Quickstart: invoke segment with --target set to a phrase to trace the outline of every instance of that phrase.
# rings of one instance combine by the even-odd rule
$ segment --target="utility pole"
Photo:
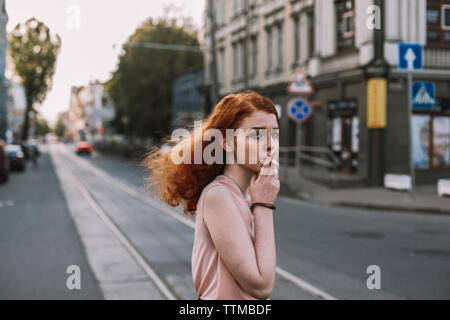
[[[385,17],[384,0],[374,0],[374,5],[379,8],[380,26],[373,29],[374,45],[374,58],[364,68],[364,72],[366,80],[376,80],[386,83],[385,87],[386,89],[389,70],[389,65],[386,61],[384,55],[384,44],[385,34],[384,30],[385,26]],[[376,186],[382,186],[383,184],[385,169],[385,128],[386,124],[370,127],[368,129],[368,179],[370,184]],[[387,105],[387,89],[384,93],[376,91],[376,97],[371,97],[371,93],[367,89],[367,99],[372,98],[377,101],[377,109],[381,109],[381,105]],[[384,98],[384,102],[380,100]],[[385,111],[387,115],[387,107]]]
[[[208,14],[210,26],[209,30],[210,34],[210,63],[209,68],[210,72],[209,77],[210,75],[210,94],[211,106],[207,106],[206,114],[208,114],[212,111],[212,107],[215,106],[218,101],[218,87],[217,66],[216,43],[215,35],[216,31],[216,22],[214,8],[214,0],[208,0]]]

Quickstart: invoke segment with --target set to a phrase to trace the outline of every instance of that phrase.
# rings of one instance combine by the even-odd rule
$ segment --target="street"
[[[89,157],[76,156],[74,145],[60,143],[43,146],[38,168],[28,167],[26,172],[14,175],[9,184],[0,186],[0,299],[197,299],[192,280],[190,261],[194,237],[193,220],[183,215],[181,208],[170,208],[144,192],[144,170],[135,163],[95,152]],[[275,229],[277,252],[277,275],[272,299],[450,299],[450,216],[439,215],[340,208],[321,205],[279,196],[275,216]],[[81,273],[81,288],[69,290],[65,282],[70,275],[66,272],[69,265],[79,266]],[[380,268],[381,289],[369,289],[367,268],[374,265]]]

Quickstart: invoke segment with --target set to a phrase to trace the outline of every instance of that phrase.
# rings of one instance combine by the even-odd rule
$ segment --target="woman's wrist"
[[[260,206],[258,206],[251,210],[251,214],[254,216],[258,215],[259,216],[272,216],[273,211],[272,209]]]
[[[275,210],[276,208],[273,203],[267,202],[265,202],[253,201],[250,206],[250,210],[252,211],[256,209],[255,208],[261,207],[266,208],[271,210]]]

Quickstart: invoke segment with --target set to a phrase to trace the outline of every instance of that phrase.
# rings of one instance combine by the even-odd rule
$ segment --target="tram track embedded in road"
[[[59,164],[65,172],[72,180],[74,184],[86,200],[89,205],[95,212],[131,256],[142,269],[148,277],[167,300],[178,300],[179,298],[172,288],[166,283],[162,276],[157,273],[155,269],[133,244],[115,223],[105,210],[103,209],[101,205],[95,198],[81,180],[69,169],[67,165],[62,162]]]

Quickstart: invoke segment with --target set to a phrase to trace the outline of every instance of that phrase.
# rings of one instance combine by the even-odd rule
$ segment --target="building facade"
[[[6,63],[7,48],[8,44],[6,30],[6,25],[8,21],[8,16],[6,12],[5,5],[5,0],[0,0],[0,139],[6,139],[7,123],[7,80],[5,75]]]
[[[195,120],[200,120],[203,115],[203,102],[200,90],[204,82],[203,77],[203,67],[196,67],[186,72],[175,79],[173,84],[172,105],[172,119],[171,124],[173,128],[183,127],[187,125],[191,125]]]
[[[367,9],[374,4],[372,0],[214,0],[215,49],[220,96],[246,89],[253,89],[271,98],[282,109],[280,137],[280,146],[295,146],[296,124],[287,117],[287,103],[296,96],[286,92],[296,70],[303,69],[314,89],[314,93],[306,97],[313,107],[313,116],[301,126],[301,145],[328,148],[337,160],[337,169],[340,173],[358,178],[362,182],[368,182],[373,153],[367,121],[367,88],[368,78],[365,69],[375,56],[374,32],[367,23],[373,21]],[[384,13],[381,17],[384,22],[384,58],[388,64],[386,125],[383,140],[383,169],[385,173],[409,173],[411,153],[415,159],[422,156],[422,162],[414,162],[417,183],[430,182],[442,177],[450,177],[450,109],[450,2],[438,0],[384,0]],[[412,133],[420,138],[410,138],[407,73],[398,69],[398,46],[400,42],[417,43],[424,46],[424,70],[412,73],[414,81],[433,82],[435,87],[435,106],[429,110],[414,111],[412,119]],[[205,27],[205,81],[210,84],[211,39],[210,32],[211,15],[207,15]],[[293,165],[293,154],[280,153],[280,163],[285,166]]]
[[[114,119],[114,108],[111,99],[108,98],[104,85],[98,81],[91,81],[88,86],[72,87],[71,89],[68,116],[68,130],[72,139],[77,141],[94,138],[99,138],[98,135],[103,133],[104,127],[104,122]]]
[[[22,85],[14,80],[10,80],[8,83],[8,87],[7,94],[8,98],[7,103],[7,129],[8,127],[6,137],[7,143],[16,143],[20,141],[23,128],[23,125],[26,107],[26,102],[25,91]],[[33,126],[32,121],[29,125]]]

